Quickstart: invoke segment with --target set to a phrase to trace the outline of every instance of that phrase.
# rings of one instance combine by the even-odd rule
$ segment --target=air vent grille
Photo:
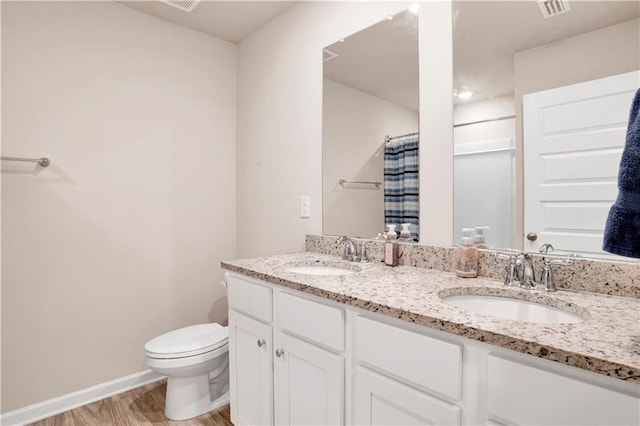
[[[571,10],[569,4],[567,0],[538,0],[538,5],[545,19],[569,12]]]
[[[323,49],[323,62],[326,62],[338,56],[337,54],[327,49]]]
[[[174,7],[188,13],[192,12],[197,5],[198,5],[201,0],[159,0],[166,4]]]

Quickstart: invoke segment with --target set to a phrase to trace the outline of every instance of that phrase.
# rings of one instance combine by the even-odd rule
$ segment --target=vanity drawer
[[[261,283],[260,281],[236,274],[230,273],[226,273],[228,302],[229,308],[242,313],[259,320],[266,322],[272,322],[272,288]]]
[[[598,425],[611,424],[640,424],[640,400],[637,395],[633,396],[575,378],[494,356],[489,354],[487,376],[487,410],[490,414],[515,424],[557,425],[562,424]]]
[[[344,310],[320,303],[286,292],[279,292],[277,296],[277,323],[280,328],[312,342],[316,343],[337,351],[344,351]]]
[[[462,346],[375,321],[364,317],[358,316],[355,321],[354,340],[354,352],[357,360],[370,366],[388,373],[405,382],[431,390],[454,400],[459,400],[461,396],[462,352]]]

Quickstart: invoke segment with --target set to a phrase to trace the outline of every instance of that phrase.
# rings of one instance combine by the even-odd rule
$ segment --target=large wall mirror
[[[323,233],[329,235],[345,235],[369,238],[385,231],[385,223],[413,223],[411,230],[417,240],[418,198],[418,125],[419,119],[417,10],[407,10],[324,48],[323,90]]]
[[[459,241],[461,227],[490,226],[486,233],[489,247],[535,251],[541,244],[551,243],[560,251],[602,256],[602,235],[607,213],[617,194],[616,179],[632,97],[639,84],[640,53],[640,3],[636,1],[528,1],[453,1],[454,127],[454,242]]]

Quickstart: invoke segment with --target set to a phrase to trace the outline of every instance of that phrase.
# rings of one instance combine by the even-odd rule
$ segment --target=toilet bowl
[[[228,328],[215,323],[190,326],[169,332],[148,341],[145,345],[146,362],[149,368],[167,377],[167,388],[165,402],[165,416],[172,420],[182,420],[198,416],[229,403],[228,354]]]

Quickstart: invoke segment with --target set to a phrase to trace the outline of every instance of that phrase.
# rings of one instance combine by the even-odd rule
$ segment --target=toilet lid
[[[223,346],[228,343],[228,327],[223,327],[219,324],[215,323],[207,323],[182,328],[161,335],[148,341],[145,345],[145,350],[148,356],[152,358],[177,358],[197,355],[208,352]]]

